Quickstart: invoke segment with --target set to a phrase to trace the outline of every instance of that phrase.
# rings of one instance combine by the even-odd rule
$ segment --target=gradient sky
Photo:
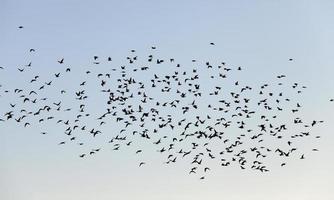
[[[160,54],[185,62],[194,58],[205,60],[223,60],[235,66],[243,66],[246,72],[241,79],[253,85],[259,85],[270,80],[278,74],[286,74],[291,81],[296,81],[308,86],[304,96],[304,117],[310,120],[314,118],[325,120],[325,124],[315,129],[316,134],[322,135],[322,139],[304,146],[320,148],[319,152],[308,157],[304,161],[296,160],[291,162],[286,167],[273,169],[270,173],[262,174],[249,170],[243,171],[236,167],[217,168],[203,182],[186,174],[187,162],[171,166],[162,165],[158,154],[153,153],[149,155],[152,161],[143,168],[138,169],[138,159],[128,152],[122,154],[104,151],[88,159],[78,159],[76,149],[69,147],[60,148],[57,144],[60,139],[54,135],[44,137],[37,132],[38,128],[24,129],[13,123],[0,124],[0,200],[57,200],[123,199],[164,200],[197,200],[201,199],[258,200],[311,200],[315,199],[328,200],[334,199],[334,158],[332,154],[334,150],[334,104],[328,101],[334,97],[334,62],[333,58],[334,46],[334,2],[329,0],[309,1],[243,1],[239,0],[229,1],[158,1],[154,0],[130,1],[36,0],[0,0],[0,66],[6,67],[7,73],[0,72],[0,84],[24,87],[19,80],[27,77],[19,77],[16,68],[33,61],[35,71],[46,77],[58,67],[56,60],[65,57],[68,65],[74,68],[87,65],[91,60],[93,55],[110,56],[117,59],[128,55],[131,48],[146,56],[151,45],[156,45]],[[7,99],[0,98],[0,113],[8,109]],[[212,41],[216,43],[215,49],[208,48],[208,44]],[[31,48],[35,48],[36,52],[33,56],[27,51]],[[80,77],[75,77],[72,81],[81,82]],[[288,58],[293,58],[294,62],[288,62]],[[25,27],[21,30],[17,30],[20,25]]]

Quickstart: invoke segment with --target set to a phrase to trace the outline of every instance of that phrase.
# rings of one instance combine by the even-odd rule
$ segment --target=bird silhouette
[[[153,152],[166,158],[163,163],[170,165],[181,162],[187,162],[190,166],[189,174],[198,176],[200,180],[205,179],[205,175],[214,171],[210,164],[216,162],[222,167],[236,166],[241,170],[254,170],[262,173],[270,171],[270,158],[278,159],[281,167],[285,166],[289,159],[301,160],[305,159],[303,148],[298,145],[302,138],[321,138],[313,133],[313,128],[324,122],[318,119],[307,120],[298,115],[307,107],[303,102],[302,93],[307,87],[298,82],[287,83],[285,74],[273,75],[271,80],[258,85],[246,84],[245,78],[248,72],[246,67],[234,67],[225,61],[204,60],[196,58],[190,59],[184,64],[174,56],[162,56],[156,52],[157,46],[151,46],[149,55],[143,55],[134,49],[129,51],[120,67],[106,68],[112,64],[113,55],[104,58],[94,55],[89,57],[89,67],[66,66],[63,58],[57,60],[58,68],[43,73],[34,68],[31,62],[14,70],[17,75],[25,81],[23,85],[1,91],[0,98],[4,95],[12,94],[12,98],[3,107],[8,109],[0,115],[1,125],[10,121],[20,124],[22,128],[33,128],[49,126],[56,127],[47,131],[39,130],[46,137],[59,130],[61,135],[54,134],[55,137],[61,137],[61,142],[55,142],[62,148],[73,144],[78,148],[87,148],[95,141],[105,142],[114,153],[121,153],[126,149],[130,149],[134,156],[146,156],[147,150],[141,146],[145,140],[152,146]],[[81,158],[89,158],[101,152],[104,146],[96,146],[78,155]],[[218,47],[220,46],[212,42],[206,45]],[[319,148],[311,148],[312,152],[317,152]],[[29,52],[35,52],[35,48],[30,48]],[[140,162],[139,168],[147,163]]]

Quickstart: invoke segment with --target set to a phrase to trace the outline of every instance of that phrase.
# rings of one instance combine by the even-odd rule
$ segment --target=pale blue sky
[[[56,144],[62,139],[57,135],[49,135],[45,137],[37,133],[40,127],[24,129],[13,123],[0,124],[0,200],[34,200],[51,199],[73,200],[142,199],[195,200],[199,199],[264,200],[268,199],[305,200],[312,199],[330,200],[334,199],[334,193],[332,188],[334,177],[334,162],[332,154],[334,150],[334,137],[332,133],[334,129],[334,105],[329,102],[329,98],[334,98],[334,62],[333,58],[334,46],[334,1],[328,1],[186,1],[113,1],[103,0],[97,1],[69,0],[46,1],[40,0],[0,0],[0,66],[6,68],[6,72],[0,72],[0,82],[3,86],[30,88],[22,85],[37,72],[47,78],[58,66],[56,60],[65,57],[67,65],[78,69],[89,65],[93,55],[110,56],[119,64],[128,55],[130,49],[137,49],[139,55],[147,55],[152,45],[158,46],[158,54],[167,57],[174,57],[185,64],[194,58],[201,60],[225,61],[234,66],[243,66],[245,73],[239,78],[252,85],[258,85],[270,81],[278,74],[286,74],[289,81],[296,81],[309,86],[304,95],[304,106],[303,117],[310,120],[314,118],[325,120],[325,124],[314,131],[323,137],[314,143],[304,143],[305,147],[318,147],[321,151],[302,161],[298,160],[290,162],[285,168],[274,168],[269,174],[261,174],[251,171],[242,171],[237,168],[217,168],[202,182],[186,173],[189,164],[180,162],[173,166],[162,165],[160,155],[155,153],[149,154],[151,161],[145,168],[138,169],[138,158],[133,156],[132,152],[114,153],[110,151],[103,151],[95,156],[83,160],[78,159],[79,149],[70,146],[60,147]],[[17,68],[30,62],[34,64],[34,72],[24,77],[18,77]],[[75,77],[59,85],[65,86],[82,81],[81,77]],[[0,98],[0,113],[8,109],[7,99]],[[31,48],[36,48],[36,53],[32,55],[27,52]],[[217,45],[213,48],[207,45],[212,41]],[[16,28],[21,25],[25,26],[21,31]],[[288,58],[293,58],[294,62],[288,62]]]

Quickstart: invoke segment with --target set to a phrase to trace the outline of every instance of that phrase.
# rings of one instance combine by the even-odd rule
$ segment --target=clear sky
[[[25,129],[13,123],[0,123],[0,199],[7,200],[51,200],[130,199],[195,200],[199,199],[262,200],[270,199],[303,200],[313,199],[330,200],[334,199],[333,183],[334,177],[334,134],[334,103],[329,101],[334,95],[334,62],[333,58],[334,46],[334,2],[329,0],[309,1],[243,1],[239,0],[229,1],[181,1],[171,0],[167,1],[147,0],[143,1],[83,0],[0,0],[0,67],[6,68],[0,72],[0,85],[9,88],[19,87],[28,90],[30,86],[25,81],[37,74],[47,78],[59,69],[58,59],[65,58],[66,65],[78,70],[91,66],[93,55],[103,57],[112,56],[117,66],[124,62],[131,49],[136,49],[139,55],[149,55],[151,46],[157,46],[158,53],[166,58],[173,57],[183,63],[190,63],[190,59],[224,61],[233,66],[243,66],[244,72],[239,79],[252,85],[259,85],[271,81],[279,74],[286,74],[290,83],[295,81],[308,87],[303,97],[303,118],[325,120],[324,124],[314,129],[315,135],[320,135],[322,139],[301,145],[306,149],[319,148],[319,152],[310,154],[305,160],[294,159],[284,168],[278,167],[265,174],[233,167],[223,168],[217,167],[202,182],[187,173],[189,164],[181,161],[172,166],[162,165],[163,159],[156,153],[148,153],[146,159],[149,164],[138,169],[139,158],[127,151],[115,153],[108,148],[100,153],[86,159],[78,159],[79,150],[72,146],[59,146],[63,133],[43,135],[39,133],[41,129],[57,131],[57,127],[52,125]],[[61,83],[60,87],[72,87],[84,80],[79,76],[74,76]],[[6,112],[12,99],[0,97],[0,113]],[[23,75],[16,69],[29,63],[33,62],[33,72]],[[29,53],[30,48],[37,49],[34,54]],[[216,43],[214,47],[207,45],[211,42]],[[91,108],[99,109],[97,103]],[[293,62],[289,62],[288,58],[293,58]],[[17,29],[22,25],[24,29]],[[102,100],[97,97],[96,102]]]

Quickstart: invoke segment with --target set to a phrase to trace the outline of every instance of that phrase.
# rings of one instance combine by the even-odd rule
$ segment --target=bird
[[[143,151],[141,150],[137,150],[136,153],[137,154]]]
[[[211,169],[209,167],[205,167],[204,170],[204,172],[206,172]]]
[[[64,60],[64,58],[60,59],[62,60],[58,60],[59,65],[60,64],[63,64]]]

